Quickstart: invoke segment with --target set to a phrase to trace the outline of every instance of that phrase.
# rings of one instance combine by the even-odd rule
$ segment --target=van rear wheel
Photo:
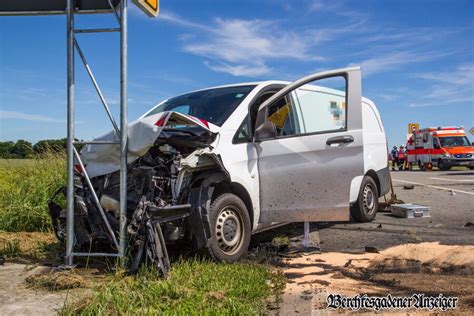
[[[208,250],[211,257],[218,261],[228,262],[234,262],[239,260],[246,255],[250,241],[251,227],[249,214],[243,201],[237,195],[230,193],[226,193],[218,196],[212,203],[210,207],[210,222],[211,236]]]
[[[368,176],[364,176],[359,193],[358,200],[351,206],[351,215],[356,222],[368,222],[372,221],[375,217],[378,209],[378,201],[379,195],[377,187],[375,182],[372,177]]]
[[[445,165],[442,159],[439,159],[438,162],[438,168],[443,171],[451,169]]]

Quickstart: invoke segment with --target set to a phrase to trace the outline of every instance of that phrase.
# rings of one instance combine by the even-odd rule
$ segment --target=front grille
[[[472,156],[472,154],[470,153],[466,153],[468,154],[454,154],[454,157],[457,158],[471,158]]]

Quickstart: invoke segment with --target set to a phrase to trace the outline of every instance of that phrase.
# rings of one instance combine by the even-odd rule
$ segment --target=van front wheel
[[[243,201],[237,196],[231,193],[226,193],[218,196],[212,203],[210,207],[210,222],[211,236],[208,248],[210,255],[218,261],[229,262],[234,262],[239,260],[246,255],[250,241],[251,227],[249,214]]]
[[[356,222],[368,222],[372,221],[375,217],[378,209],[378,200],[379,196],[377,187],[375,181],[369,176],[365,176],[362,182],[359,194],[358,199],[351,207],[351,215]]]

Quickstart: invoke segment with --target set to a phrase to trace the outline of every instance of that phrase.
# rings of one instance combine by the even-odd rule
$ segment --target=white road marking
[[[423,186],[433,188],[447,191],[451,191],[455,192],[462,193],[470,195],[474,195],[474,192],[470,192],[454,189],[446,188],[438,186],[430,185],[419,183],[407,181],[395,179],[393,179],[393,181],[397,181],[399,182],[406,183],[410,184]]]
[[[434,177],[430,177],[430,179],[439,180],[449,181],[456,182],[472,182],[474,181],[474,177],[473,179],[450,179]]]

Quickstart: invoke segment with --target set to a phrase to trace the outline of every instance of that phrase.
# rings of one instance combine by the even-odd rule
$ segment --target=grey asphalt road
[[[406,203],[410,203],[431,206],[431,217],[409,219],[392,217],[390,213],[379,212],[373,222],[360,224],[356,223],[342,224],[317,224],[322,251],[334,251],[357,252],[364,251],[365,246],[372,246],[380,250],[393,246],[406,243],[431,242],[439,242],[443,244],[462,245],[474,245],[474,226],[467,223],[474,223],[474,171],[396,171],[391,173],[395,191],[398,197]],[[414,189],[408,190],[404,189],[404,185],[414,185]]]

